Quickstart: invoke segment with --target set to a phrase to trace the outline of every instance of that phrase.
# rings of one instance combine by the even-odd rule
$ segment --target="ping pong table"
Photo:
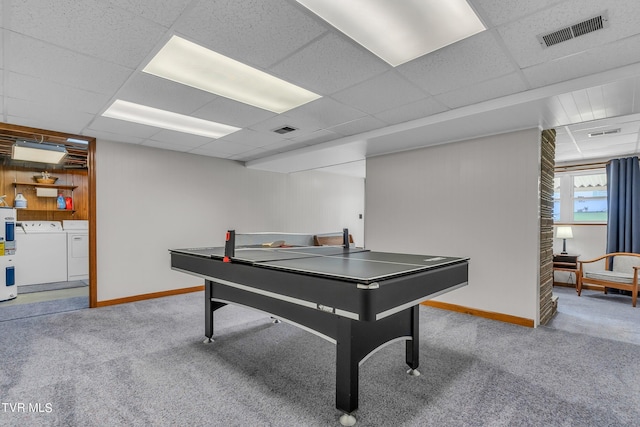
[[[261,239],[268,239],[266,243],[253,236],[250,244],[236,245],[236,233],[232,230],[227,233],[225,247],[170,249],[172,269],[205,278],[205,342],[213,342],[214,311],[230,303],[254,308],[269,314],[275,319],[281,319],[318,335],[335,344],[337,348],[336,367],[336,408],[343,412],[340,421],[343,425],[354,425],[356,421],[353,413],[358,407],[359,365],[378,349],[391,342],[405,340],[406,363],[409,367],[408,374],[419,376],[419,303],[466,285],[468,280],[468,258],[378,252],[349,247],[347,230],[343,231],[344,241],[343,246],[287,246],[292,235],[263,234]],[[278,247],[270,247],[269,241],[279,238]]]

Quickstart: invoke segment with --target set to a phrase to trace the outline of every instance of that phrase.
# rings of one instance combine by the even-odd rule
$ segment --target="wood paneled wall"
[[[22,193],[27,200],[27,209],[19,209],[17,215],[18,221],[39,220],[59,221],[73,219],[87,220],[89,218],[88,205],[89,188],[87,170],[60,170],[50,171],[52,177],[57,177],[56,185],[71,186],[77,186],[73,190],[64,188],[56,190],[66,197],[69,196],[73,197],[74,211],[57,209],[56,197],[36,197],[36,182],[33,176],[41,176],[42,169],[19,167],[0,165],[0,195],[6,195],[5,200],[9,206],[13,206],[16,193]],[[17,183],[29,183],[32,185],[13,185]]]

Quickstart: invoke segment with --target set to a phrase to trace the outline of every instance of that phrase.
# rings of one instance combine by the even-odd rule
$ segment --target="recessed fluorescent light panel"
[[[410,1],[368,0],[296,0],[301,4],[339,30],[391,65],[396,66],[471,36],[486,29],[466,0],[432,0]]]
[[[71,138],[67,138],[66,142],[81,144],[88,144],[89,142],[89,141],[81,139]]]
[[[102,114],[103,116],[171,130],[213,138],[219,138],[239,130],[240,128],[188,116],[164,110],[154,108],[118,99]]]
[[[68,154],[66,150],[63,146],[53,145],[42,143],[38,143],[26,141],[17,141],[12,147],[12,152],[11,159],[16,160],[29,161],[34,162],[52,164],[57,164],[63,161]]]
[[[191,42],[177,36],[173,36],[143,70],[144,72],[251,105],[277,113],[281,113],[320,98],[320,95],[314,93]]]

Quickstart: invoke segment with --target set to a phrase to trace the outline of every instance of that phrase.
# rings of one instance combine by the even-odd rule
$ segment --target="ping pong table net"
[[[240,233],[230,230],[228,233],[227,239],[231,238],[232,242],[229,242],[236,248],[256,246],[275,247],[316,246],[340,246],[344,244],[344,233],[348,233],[348,238],[349,244],[354,244],[353,235],[349,234],[347,229],[342,232],[319,234],[289,233],[272,232],[250,233]]]
[[[315,235],[313,236],[314,246],[339,246],[343,244],[343,238],[342,234],[338,235],[321,235],[323,236]],[[352,244],[354,243],[353,236],[349,233],[349,243]]]

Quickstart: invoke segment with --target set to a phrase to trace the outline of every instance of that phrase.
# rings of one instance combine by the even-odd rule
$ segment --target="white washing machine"
[[[80,280],[89,280],[89,249],[88,220],[63,220],[62,224],[63,228],[67,235],[67,281]]]
[[[67,235],[63,229],[60,221],[21,221],[21,225],[24,232],[17,233],[17,245],[21,256],[17,258],[16,267],[16,285],[26,285],[67,281]]]

